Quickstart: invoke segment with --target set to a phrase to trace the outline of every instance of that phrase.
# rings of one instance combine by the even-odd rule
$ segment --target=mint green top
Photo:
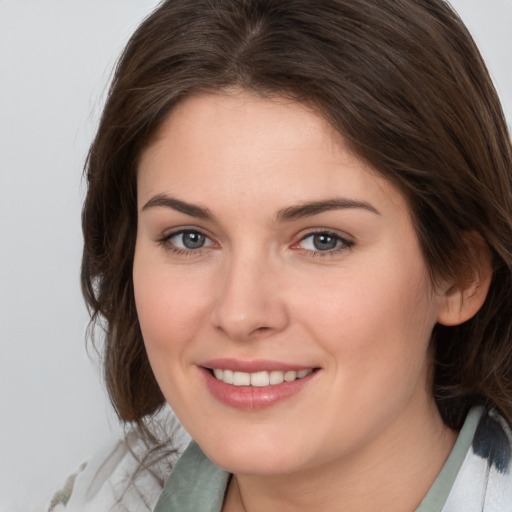
[[[427,494],[415,512],[441,512],[453,486],[456,478],[470,448],[480,419],[483,412],[483,408],[472,408],[468,414],[454,446],[449,456]]]
[[[221,512],[225,492],[231,475],[217,466],[207,458],[197,444],[193,440],[187,448],[177,463],[166,483],[153,512]]]
[[[223,502],[228,483],[231,475],[217,466],[208,459],[196,443],[192,441],[184,452],[167,481],[153,512],[221,512]],[[444,506],[461,467],[470,449],[480,419],[483,413],[483,408],[475,407],[469,413],[462,428],[455,444],[449,456],[434,483],[415,512],[442,512]]]

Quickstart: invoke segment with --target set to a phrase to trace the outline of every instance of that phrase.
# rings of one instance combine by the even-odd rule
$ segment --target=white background
[[[111,69],[124,44],[141,19],[157,4],[155,0],[0,0],[0,512],[25,511],[43,503],[74,469],[112,435],[118,426],[99,381],[99,373],[87,355],[84,338],[87,318],[79,290],[79,271],[81,247],[80,210],[84,192],[81,176],[83,161],[96,125]],[[491,70],[510,123],[512,119],[512,0],[454,0],[453,3],[473,33]]]

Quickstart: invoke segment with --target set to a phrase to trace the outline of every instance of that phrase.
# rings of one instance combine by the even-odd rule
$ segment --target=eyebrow
[[[332,199],[310,202],[289,207],[279,211],[276,217],[276,222],[284,222],[296,220],[304,217],[316,215],[327,211],[343,209],[352,209],[354,208],[363,209],[377,215],[381,215],[379,211],[369,203],[362,201],[345,198],[334,198]]]
[[[147,203],[143,205],[142,212],[150,208],[159,207],[165,207],[170,208],[190,216],[209,221],[214,221],[215,219],[214,215],[206,208],[191,204],[163,194],[158,194],[150,199]]]
[[[276,216],[276,222],[287,222],[333,210],[346,209],[352,209],[356,208],[366,210],[376,215],[380,215],[379,211],[369,203],[362,201],[345,198],[331,198],[333,199],[309,202],[288,207],[279,211]],[[207,209],[169,196],[164,194],[158,194],[152,198],[143,206],[142,211],[156,207],[165,207],[170,208],[190,216],[209,221],[215,221],[215,216]]]

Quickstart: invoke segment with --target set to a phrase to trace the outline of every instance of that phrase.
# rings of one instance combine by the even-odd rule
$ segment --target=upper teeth
[[[290,382],[296,379],[302,378],[310,374],[314,370],[310,369],[295,371],[264,371],[253,373],[239,372],[226,369],[213,369],[214,376],[225,383],[237,386],[249,386],[262,387],[264,386],[280,384],[284,382]]]

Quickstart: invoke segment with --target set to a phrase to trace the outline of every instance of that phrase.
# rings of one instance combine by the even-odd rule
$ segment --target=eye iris
[[[334,236],[324,233],[314,234],[313,240],[313,244],[316,250],[324,251],[329,250],[336,248],[337,242],[338,244],[338,239]]]
[[[197,232],[184,232],[182,235],[182,241],[184,246],[188,249],[194,249],[199,248],[204,246],[205,240],[205,235]]]

